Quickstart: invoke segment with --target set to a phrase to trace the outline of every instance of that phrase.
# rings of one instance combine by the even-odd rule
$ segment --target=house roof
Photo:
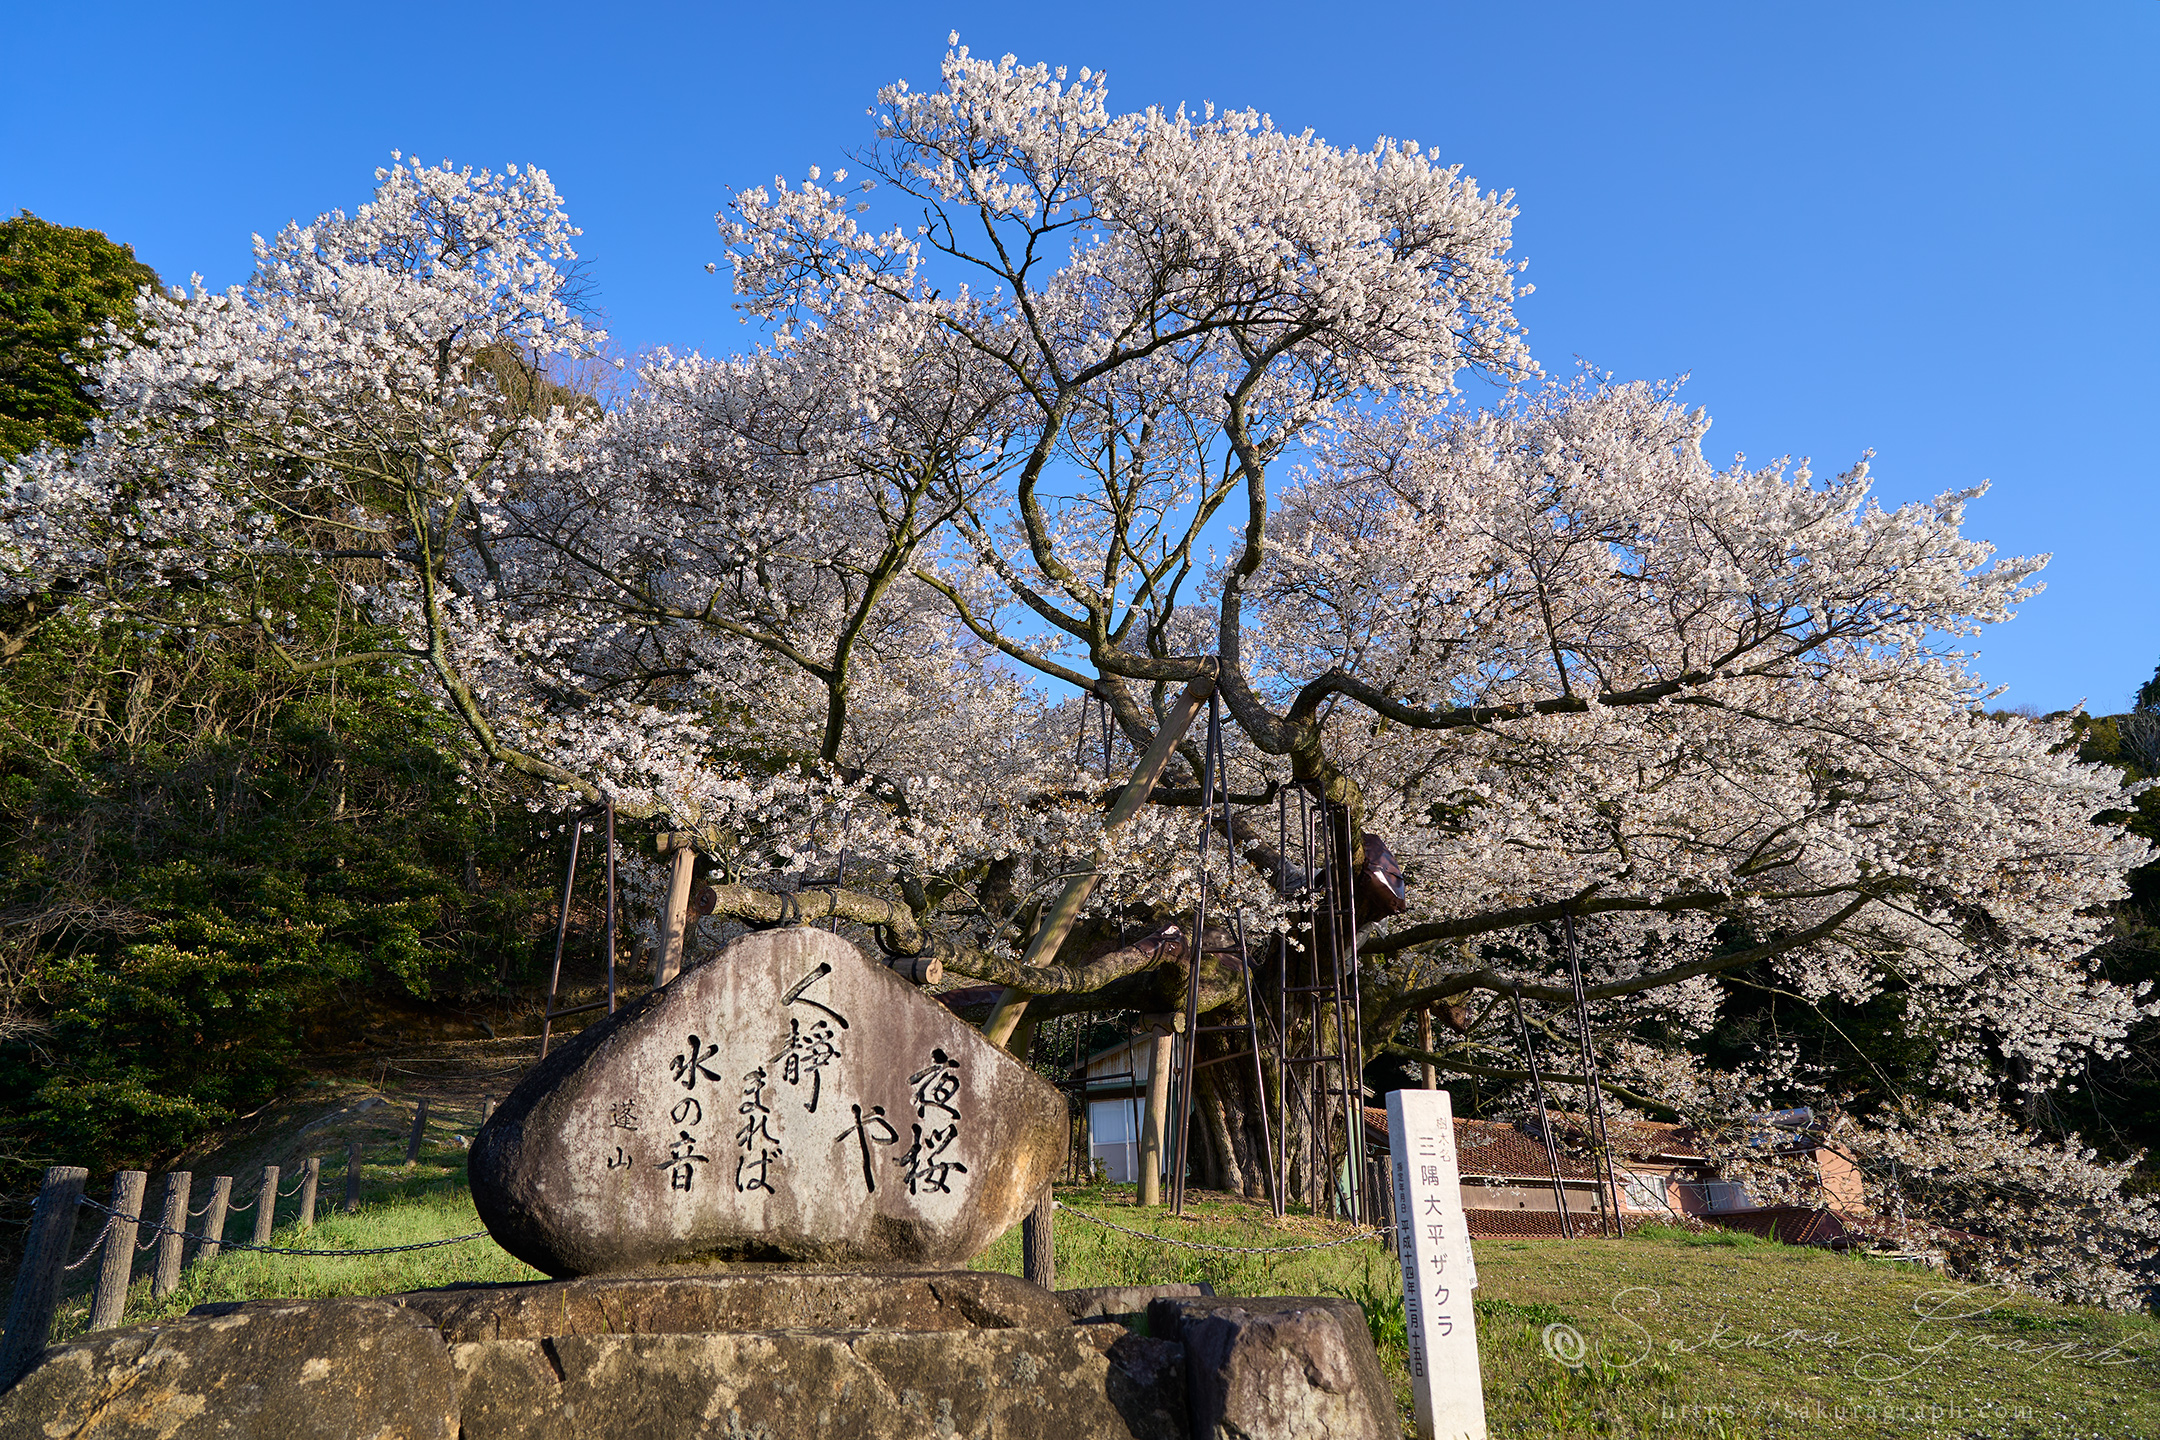
[[[1637,1120],[1609,1120],[1605,1129],[1616,1153],[1625,1158],[1650,1161],[1702,1162],[1708,1157],[1699,1135],[1688,1126]],[[1589,1143],[1593,1129],[1588,1118],[1580,1113],[1555,1110],[1548,1112],[1557,1142],[1581,1145]],[[1537,1117],[1527,1117],[1522,1126],[1535,1140],[1539,1134]]]
[[[1508,1124],[1459,1118],[1454,1120],[1459,1174],[1466,1178],[1532,1180],[1549,1183],[1554,1176],[1542,1141]],[[1587,1162],[1561,1150],[1559,1174],[1562,1179],[1593,1182],[1599,1177]],[[1384,1146],[1387,1135],[1386,1110],[1368,1105],[1363,1111],[1368,1135]]]

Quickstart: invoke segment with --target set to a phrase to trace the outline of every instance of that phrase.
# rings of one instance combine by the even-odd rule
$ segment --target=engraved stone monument
[[[1388,1093],[1387,1105],[1399,1259],[1402,1268],[1413,1397],[1420,1440],[1484,1440],[1487,1435],[1472,1294],[1477,1282],[1463,1210],[1450,1095],[1444,1090],[1403,1089]]]
[[[468,1160],[472,1191],[482,1221],[505,1249],[555,1277],[727,1260],[926,1268],[961,1266],[1020,1220],[1066,1160],[1067,1104],[1059,1092],[908,983],[825,930],[793,928],[756,934],[582,1032],[536,1068],[478,1131]]]

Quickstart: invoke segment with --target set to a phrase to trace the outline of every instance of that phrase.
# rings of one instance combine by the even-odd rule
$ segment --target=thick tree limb
[[[1532,1078],[1531,1071],[1485,1066],[1450,1058],[1442,1054],[1391,1042],[1379,1047],[1382,1053],[1400,1056],[1442,1069],[1479,1078],[1528,1083]],[[1632,1091],[1601,1078],[1599,1083],[1602,1090],[1637,1106],[1675,1113],[1666,1103]],[[1584,1076],[1540,1071],[1542,1081],[1584,1086],[1587,1082]]]

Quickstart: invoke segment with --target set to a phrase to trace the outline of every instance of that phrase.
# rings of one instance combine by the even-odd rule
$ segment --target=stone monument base
[[[1101,1437],[1270,1436],[1325,1414],[1343,1435],[1394,1435],[1393,1407],[1356,1306],[1337,1300],[1214,1301],[1193,1285],[1053,1294],[1008,1275],[975,1272],[893,1273],[795,1271],[464,1286],[375,1298],[251,1302],[201,1307],[185,1318],[85,1336],[56,1346],[0,1402],[0,1435],[74,1434],[90,1426],[101,1440],[281,1437],[539,1440],[604,1435],[629,1440],[913,1439],[924,1436]],[[1189,1355],[1205,1351],[1207,1372],[1188,1376]],[[1256,1364],[1257,1343],[1276,1363]],[[1360,1423],[1385,1414],[1385,1430]]]

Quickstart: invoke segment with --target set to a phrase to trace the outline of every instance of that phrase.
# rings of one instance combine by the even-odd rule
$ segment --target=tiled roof
[[[1751,1210],[1707,1214],[1697,1218],[1719,1227],[1743,1231],[1794,1245],[1842,1245],[1850,1242],[1853,1234],[1837,1212],[1822,1207],[1778,1206]]]
[[[1465,1209],[1464,1213],[1467,1231],[1473,1238],[1496,1237],[1543,1237],[1558,1238],[1562,1235],[1557,1212],[1508,1209]]]
[[[1627,1158],[1646,1160],[1702,1161],[1707,1158],[1699,1136],[1689,1127],[1658,1122],[1627,1120],[1610,1120],[1607,1125],[1607,1133],[1617,1154]],[[1579,1112],[1549,1111],[1556,1139],[1565,1144],[1587,1144],[1592,1128],[1587,1118]],[[1538,1122],[1533,1118],[1526,1121],[1525,1128],[1536,1138]]]
[[[1553,1175],[1543,1143],[1509,1124],[1457,1118],[1455,1124],[1459,1173],[1466,1179],[1532,1180],[1549,1184]],[[1587,1162],[1562,1150],[1559,1173],[1562,1179],[1593,1182],[1599,1177]],[[1387,1140],[1386,1110],[1368,1106],[1363,1109],[1368,1136],[1383,1146]]]

